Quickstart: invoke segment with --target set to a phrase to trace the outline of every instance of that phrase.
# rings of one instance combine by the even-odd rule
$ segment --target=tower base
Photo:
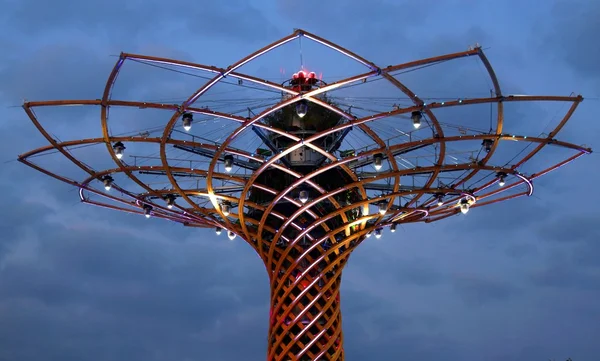
[[[268,340],[268,361],[337,361],[344,360],[342,325],[340,302],[341,271],[347,260],[337,256],[342,252],[327,252],[327,256],[313,258],[308,250],[296,258],[288,254],[288,259],[295,258],[290,264],[291,267],[274,270],[271,279],[271,289],[270,322]]]

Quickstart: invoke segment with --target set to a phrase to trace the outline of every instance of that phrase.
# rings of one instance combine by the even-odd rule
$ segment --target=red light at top
[[[311,72],[307,74],[305,71],[302,70],[298,72],[293,74],[292,78],[295,79],[303,79],[307,78],[312,79],[316,79],[317,77],[317,76],[315,72]]]

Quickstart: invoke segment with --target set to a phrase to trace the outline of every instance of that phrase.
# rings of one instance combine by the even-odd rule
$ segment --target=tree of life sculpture
[[[191,227],[214,228],[219,235],[224,229],[230,239],[243,238],[263,260],[270,278],[271,294],[267,360],[344,360],[340,306],[340,286],[342,271],[354,249],[372,235],[378,239],[387,226],[393,233],[399,224],[437,221],[478,207],[532,194],[534,180],[591,151],[585,147],[557,140],[556,136],[567,122],[583,98],[579,96],[515,96],[503,94],[490,63],[479,46],[464,51],[386,67],[381,67],[327,40],[302,30],[297,31],[255,52],[226,68],[156,57],[122,53],[109,77],[101,99],[26,102],[23,107],[33,123],[50,144],[19,156],[21,162],[41,172],[79,188],[81,202],[130,213],[162,218]],[[365,72],[344,79],[327,83],[313,72],[300,70],[282,84],[239,72],[241,67],[285,44],[300,38],[314,41],[363,65]],[[467,57],[479,59],[494,87],[489,97],[429,101],[419,97],[397,78],[397,74]],[[176,70],[205,72],[211,76],[181,103],[112,100],[111,93],[119,72],[126,62],[137,62]],[[94,138],[58,141],[40,123],[33,109],[62,106],[85,106],[99,108],[102,134]],[[504,103],[533,102],[565,102],[569,108],[554,130],[544,136],[528,136],[504,132]],[[282,93],[277,100],[248,113],[220,111],[201,105],[204,96],[213,86],[229,80]],[[389,82],[407,102],[396,102],[374,111],[346,108],[332,92],[377,81]],[[164,125],[154,137],[149,132],[126,135],[112,134],[109,127],[109,110],[117,108],[164,110]],[[488,132],[475,132],[465,127],[454,135],[438,117],[437,112],[444,109],[473,106],[477,104],[493,104],[496,108],[495,127]],[[34,163],[33,157],[57,151],[86,173],[88,178],[75,180]],[[522,166],[548,145],[573,151],[572,155],[532,174],[521,173]],[[74,155],[72,148],[103,143],[115,166],[105,169],[93,169]],[[189,133],[194,126],[207,127],[207,121],[198,119],[214,119],[234,125],[234,129],[215,141]],[[492,157],[504,143],[515,142],[533,145],[511,164],[492,164]],[[152,164],[143,164],[134,156],[132,164],[124,155],[142,144],[151,144],[159,148],[159,156],[151,158]],[[465,161],[449,161],[451,145],[472,144],[479,152]],[[383,138],[374,126],[383,120],[411,128],[395,137]],[[260,146],[254,150],[234,143],[246,135],[260,140]],[[187,166],[168,154],[171,149],[194,156]],[[169,185],[160,188],[142,179],[144,175],[164,177]],[[119,178],[126,179],[142,191],[133,191],[120,184]],[[348,136],[359,131],[359,146],[351,146]],[[414,160],[427,158],[432,161],[424,165]],[[192,178],[197,186],[186,186]]]

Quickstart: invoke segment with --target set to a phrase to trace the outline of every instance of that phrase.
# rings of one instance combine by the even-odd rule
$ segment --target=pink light
[[[305,345],[304,349],[303,349],[295,356],[298,358],[299,358],[317,341],[327,330],[328,329],[324,329],[316,335],[307,345]]]
[[[329,350],[327,349],[326,349],[322,351],[316,356],[314,361],[319,361],[322,356]]]
[[[299,334],[295,337],[295,341],[297,341],[314,323],[325,313],[325,309],[315,316],[315,317],[312,321],[303,328]],[[321,294],[318,294],[313,301],[310,302],[306,307],[292,322],[292,323],[296,323],[300,317],[304,315],[308,310],[321,296]]]
[[[514,175],[521,179],[527,184],[528,188],[528,194],[526,195],[530,196],[533,194],[534,188],[533,183],[527,178],[519,173],[515,173]]]
[[[224,75],[220,74],[208,83],[202,88],[194,94],[192,96],[185,104],[186,107],[193,103],[203,94],[207,91],[224,77]]]

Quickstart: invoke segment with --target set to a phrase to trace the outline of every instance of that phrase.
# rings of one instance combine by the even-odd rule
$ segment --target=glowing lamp
[[[104,187],[106,191],[110,191],[110,190],[112,187],[113,182],[113,178],[111,176],[107,175],[102,179],[104,186]]]
[[[229,216],[230,212],[230,205],[228,203],[224,203],[222,204],[221,205],[221,210],[223,214],[225,217]]]
[[[308,110],[308,105],[305,99],[302,100],[298,101],[296,105],[296,112],[299,117],[302,118],[307,114]]]
[[[469,210],[470,206],[469,203],[467,199],[463,198],[460,202],[460,210],[462,214],[467,214]]]
[[[153,207],[149,205],[144,205],[143,207],[145,215],[146,218],[150,218],[152,214],[152,211]]]
[[[422,113],[419,111],[413,111],[411,115],[411,120],[412,118],[414,128],[417,129],[421,126]]]
[[[182,119],[183,127],[185,131],[190,131],[190,130],[192,126],[193,118],[193,114],[187,112],[182,115]]]
[[[374,155],[374,167],[378,172],[382,167],[383,158],[381,154],[378,154]]]
[[[304,190],[301,190],[299,194],[299,201],[304,204],[305,203],[308,201],[309,197],[308,191]]]
[[[116,142],[113,146],[113,149],[117,158],[118,159],[122,159],[124,152],[124,151],[126,148],[123,143],[119,141],[120,142]]]
[[[230,240],[234,240],[236,238],[236,234],[232,231],[228,231],[228,237]]]
[[[231,172],[233,165],[233,160],[234,160],[232,155],[226,155],[224,158],[224,165],[226,172]]]
[[[385,215],[385,214],[387,211],[387,206],[385,202],[382,202],[378,204],[378,210],[381,215]]]
[[[175,196],[171,195],[167,195],[166,198],[167,207],[168,209],[172,209],[175,203]]]

